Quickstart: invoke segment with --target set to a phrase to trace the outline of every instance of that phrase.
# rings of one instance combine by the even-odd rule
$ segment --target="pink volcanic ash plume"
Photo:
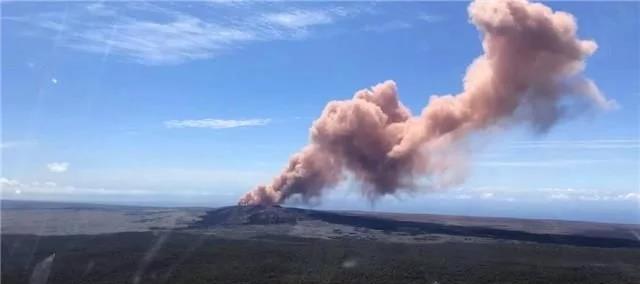
[[[416,179],[423,177],[435,180],[448,176],[455,176],[465,159],[459,155],[449,155],[450,150],[471,134],[519,123],[529,124],[535,131],[544,132],[561,118],[583,110],[612,107],[615,103],[606,99],[593,82],[582,76],[586,58],[593,54],[597,47],[595,41],[578,39],[576,21],[570,14],[553,11],[544,5],[523,0],[476,0],[467,7],[471,21],[481,33],[484,53],[471,63],[464,78],[464,91],[456,95],[432,96],[420,115],[415,117],[398,99],[396,84],[390,80],[365,90],[358,91],[351,100],[329,102],[310,130],[310,143],[292,157],[282,172],[269,185],[262,185],[247,193],[238,202],[242,205],[270,205],[282,203],[292,196],[298,196],[304,201],[320,196],[324,190],[334,187],[348,175],[362,184],[363,194],[371,198],[396,192],[401,189],[412,190],[416,188]],[[455,182],[455,178],[440,185],[431,185],[437,187]]]

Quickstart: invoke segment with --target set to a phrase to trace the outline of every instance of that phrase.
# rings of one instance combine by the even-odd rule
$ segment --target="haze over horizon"
[[[356,91],[393,78],[403,103],[414,114],[419,114],[431,95],[459,93],[467,66],[483,52],[476,28],[468,22],[467,3],[251,3],[239,2],[191,3],[26,3],[2,2],[2,172],[0,180],[3,199],[12,199],[178,205],[230,205],[255,185],[267,183],[281,170],[286,160],[309,141],[308,129],[329,100],[348,100]],[[373,204],[361,195],[354,179],[338,185],[322,198],[312,202],[319,208],[560,219],[640,223],[640,80],[640,3],[589,3],[549,2],[551,9],[572,13],[578,21],[578,38],[597,41],[598,49],[588,60],[584,75],[595,81],[604,95],[618,104],[617,109],[559,122],[544,135],[533,135],[521,128],[470,137],[473,153],[465,183],[426,194],[416,192],[382,197]],[[303,205],[294,197],[288,205]]]

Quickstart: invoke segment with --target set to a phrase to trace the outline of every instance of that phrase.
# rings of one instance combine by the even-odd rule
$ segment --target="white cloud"
[[[569,196],[567,194],[563,193],[552,193],[549,198],[552,199],[559,199],[564,200],[569,199]]]
[[[67,185],[60,185],[54,182],[49,181],[43,182],[38,181],[28,182],[23,182],[4,178],[0,178],[0,183],[2,191],[2,195],[19,195],[35,197],[45,195],[49,196],[54,195],[94,194],[104,194],[108,193],[112,194],[116,193],[121,194],[141,194],[142,192],[138,190],[126,191],[119,190],[113,191],[108,191],[103,188],[78,187]]]
[[[279,25],[286,28],[295,29],[305,28],[310,26],[324,24],[331,24],[334,20],[334,16],[329,11],[317,10],[293,10],[293,11],[265,14],[263,19],[268,23]]]
[[[16,180],[9,179],[2,177],[0,177],[0,187],[4,188],[5,187],[14,187],[19,185],[20,183]]]
[[[164,123],[167,128],[202,128],[221,129],[241,127],[256,126],[263,126],[268,124],[272,120],[268,119],[257,119],[235,120],[213,119],[201,119],[197,120],[175,120],[165,121]]]
[[[455,195],[454,198],[457,199],[471,199],[472,197],[471,195],[467,194],[457,194],[459,195]]]
[[[57,11],[21,16],[12,16],[3,18],[37,27],[45,31],[38,34],[44,37],[53,37],[59,45],[104,56],[112,54],[126,57],[140,63],[153,65],[174,64],[192,60],[211,58],[242,47],[253,42],[294,39],[310,35],[312,26],[333,24],[337,18],[351,15],[339,7],[324,9],[301,9],[278,11],[277,6],[262,9],[231,5],[225,9],[237,9],[235,13],[227,13],[225,17],[219,16],[221,12],[205,4],[196,16],[193,12],[179,11],[185,6],[159,3],[131,2],[123,5],[96,3],[81,6],[69,5],[68,11],[63,12]],[[38,30],[31,30],[28,34],[33,34]]]
[[[577,190],[573,188],[559,188],[547,187],[549,188],[545,188],[539,189],[539,191],[551,193],[569,193],[573,194],[573,193],[577,192]]]
[[[20,195],[22,192],[21,186],[22,188],[22,186],[20,182],[16,180],[9,179],[2,177],[0,177],[0,188],[2,195],[6,195],[8,193],[12,193],[16,195]]]
[[[484,192],[486,193],[482,193],[481,196],[484,200],[485,199],[493,198],[495,194],[491,192]]]
[[[171,197],[191,198],[199,196],[217,196],[232,200],[239,196],[252,186],[270,178],[270,173],[255,171],[212,170],[188,169],[123,169],[106,172],[102,171],[84,171],[71,178],[59,177],[58,182],[46,181],[20,181],[3,177],[0,177],[0,185],[1,195],[5,197],[36,199],[47,199],[74,200],[80,198],[86,200],[100,200],[100,196],[109,196],[115,198],[127,198],[127,196],[137,196],[150,200]]]
[[[69,167],[69,163],[65,162],[53,162],[46,165],[49,171],[55,173],[62,173],[67,171]]]
[[[580,200],[587,201],[597,201],[603,199],[601,196],[596,194],[597,195],[580,195],[576,197]],[[604,198],[607,200],[610,198]]]
[[[622,193],[609,190],[587,189],[561,188],[543,188],[536,191],[543,192],[548,199],[559,200],[568,200],[591,201],[640,201],[640,193],[636,192]]]
[[[515,201],[518,196],[518,192],[514,192],[507,189],[503,189],[499,187],[475,187],[471,188],[459,188],[441,192],[440,197],[457,199],[461,200],[472,199],[481,199],[497,201],[506,201],[511,202]]]
[[[629,200],[635,200],[639,202],[640,202],[640,193],[638,192],[633,192],[631,193],[623,194],[616,196],[616,199]]]
[[[542,188],[517,188],[494,186],[479,186],[481,187],[460,188],[440,193],[441,197],[457,199],[468,199],[479,200],[484,199],[488,200],[512,202],[517,200],[538,201],[576,201],[593,202],[597,201],[604,202],[626,202],[633,201],[640,202],[640,192],[626,192],[618,190],[612,190],[585,188],[558,188],[554,187]]]

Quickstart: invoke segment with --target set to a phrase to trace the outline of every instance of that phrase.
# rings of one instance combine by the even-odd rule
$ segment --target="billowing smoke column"
[[[608,100],[600,93],[595,84],[582,76],[586,58],[597,49],[595,41],[577,39],[576,22],[570,14],[553,11],[544,5],[523,0],[476,0],[468,8],[471,21],[483,35],[482,45],[484,53],[469,66],[464,79],[464,91],[456,95],[432,96],[420,116],[412,116],[410,112],[398,99],[396,84],[392,81],[386,81],[367,90],[358,91],[351,100],[329,102],[310,130],[310,143],[291,158],[283,172],[274,178],[271,184],[258,186],[239,200],[240,205],[262,204],[266,205],[279,204],[293,196],[300,196],[304,202],[321,195],[324,190],[336,186],[347,174],[361,183],[364,195],[373,198],[377,196],[415,189],[417,177],[437,177],[456,170],[464,160],[445,154],[447,149],[462,142],[471,134],[490,129],[520,123],[529,124],[535,131],[544,132],[561,118],[589,109],[610,107],[615,103]]]

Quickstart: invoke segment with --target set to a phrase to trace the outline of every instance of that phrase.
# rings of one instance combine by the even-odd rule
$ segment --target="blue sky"
[[[354,92],[391,78],[397,82],[402,102],[418,114],[432,94],[458,93],[466,67],[481,53],[480,35],[468,21],[465,2],[363,3],[259,3],[225,2],[26,3],[2,2],[2,198],[13,199],[59,200],[141,204],[220,206],[231,204],[256,184],[269,182],[290,156],[307,142],[309,125],[329,100],[350,98]],[[385,197],[373,204],[359,196],[356,186],[347,182],[332,191],[317,207],[333,209],[352,209],[629,222],[640,223],[640,115],[640,3],[552,2],[548,6],[574,14],[578,20],[580,37],[596,40],[600,49],[587,61],[586,75],[594,80],[605,95],[619,103],[619,109],[564,121],[545,135],[532,135],[522,127],[478,138],[465,184],[442,192]]]

